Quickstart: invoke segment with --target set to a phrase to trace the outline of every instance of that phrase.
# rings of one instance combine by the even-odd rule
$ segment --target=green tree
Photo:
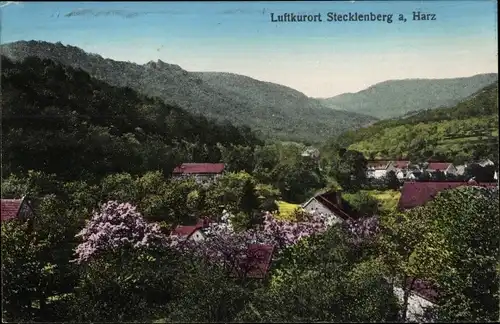
[[[425,233],[429,231],[430,224],[429,223],[430,216],[425,208],[419,207],[404,213],[395,212],[383,218],[381,236],[379,240],[379,244],[381,251],[381,256],[389,275],[404,292],[400,320],[404,322],[406,320],[409,296],[416,279],[424,279],[428,277],[427,269],[421,263],[421,256],[418,252],[418,248],[424,238]]]
[[[239,315],[240,320],[255,322],[263,322],[326,321],[330,322],[389,321],[396,319],[398,310],[397,303],[390,287],[385,281],[379,264],[375,261],[359,262],[352,258],[347,244],[339,227],[334,227],[324,235],[309,238],[286,250],[273,270],[270,287],[266,289],[259,289],[254,292],[252,299],[247,306]]]
[[[377,215],[379,211],[379,201],[374,197],[365,191],[360,191],[353,194],[348,193],[343,195],[343,196],[353,208],[360,216],[367,217]]]
[[[3,292],[4,318],[14,321],[24,320],[41,321],[53,321],[66,317],[64,308],[57,312],[59,305],[64,302],[63,297],[73,292],[77,278],[74,265],[70,261],[74,257],[73,252],[76,245],[73,239],[79,228],[83,223],[81,216],[75,211],[67,210],[65,204],[52,194],[36,199],[32,199],[35,215],[30,225],[16,221],[10,221],[2,225],[2,274],[4,282]]]
[[[439,193],[427,208],[432,224],[432,229],[426,236],[419,250],[421,255],[427,257],[422,262],[431,272],[440,289],[442,301],[437,311],[438,321],[459,322],[487,322],[499,320],[499,277],[498,266],[500,221],[498,207],[499,201],[498,188],[490,189],[465,186]]]
[[[361,189],[362,185],[366,183],[366,176],[367,162],[362,153],[356,151],[349,150],[339,152],[340,159],[337,164],[332,167],[333,176],[339,183],[346,192],[355,192]]]
[[[256,183],[254,178],[246,172],[241,172],[237,173],[227,173],[218,178],[217,182],[207,190],[205,203],[207,204],[207,208],[212,211],[212,214],[219,215],[224,208],[230,213],[234,215],[241,213],[237,218],[241,223],[240,226],[244,228],[251,225],[254,213],[259,207],[259,202],[256,190]]]
[[[400,183],[399,179],[397,177],[395,172],[391,170],[387,174],[385,180],[387,188],[391,190],[397,190],[399,189],[401,184]]]

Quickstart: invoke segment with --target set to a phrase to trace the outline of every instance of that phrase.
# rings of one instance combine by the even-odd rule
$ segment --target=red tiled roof
[[[459,182],[404,182],[398,206],[401,209],[408,209],[423,205],[434,198],[434,196],[441,191],[456,188],[462,186],[469,186],[471,185],[487,187],[493,187],[497,186],[497,183],[483,183],[479,184],[475,183]]]
[[[260,279],[264,278],[267,274],[270,268],[274,251],[274,245],[256,244],[249,244],[246,254],[246,258],[241,262],[240,261],[238,272],[244,273],[247,278],[251,278]],[[231,274],[233,277],[237,275],[234,271]]]
[[[23,201],[23,199],[1,199],[1,221],[4,221],[12,219],[17,217],[20,208]]]
[[[447,169],[452,163],[448,162],[430,162],[427,167],[427,169],[432,170],[438,170],[443,171]]]
[[[188,237],[192,235],[196,230],[202,229],[208,227],[210,223],[214,222],[207,217],[203,217],[198,220],[198,221],[196,225],[178,225],[171,233],[171,235],[184,236]]]
[[[391,161],[383,160],[373,160],[367,162],[367,166],[368,168],[372,168],[380,170],[382,170],[386,169],[388,165]]]
[[[224,163],[184,163],[174,169],[173,172],[175,174],[218,174],[223,172],[225,166]]]
[[[410,161],[393,161],[393,163],[394,167],[400,169],[404,169],[408,168],[408,167],[410,163]]]
[[[205,227],[202,225],[194,225],[190,226],[184,225],[179,225],[173,230],[171,234],[173,235],[189,237],[190,236],[195,232],[201,229]]]

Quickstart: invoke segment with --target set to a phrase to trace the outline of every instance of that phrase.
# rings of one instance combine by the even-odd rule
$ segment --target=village
[[[496,2],[481,1],[447,4],[400,2],[397,7],[383,2],[203,3],[80,3],[77,9],[73,4],[6,1],[0,4],[3,19],[1,52],[2,154],[1,234],[2,238],[2,322],[93,323],[103,322],[172,323],[435,323],[498,322],[500,318],[500,229],[498,179],[498,81],[496,19],[483,19],[498,14]],[[338,23],[292,23],[286,13],[300,13],[301,18],[318,18],[322,11]],[[364,15],[363,23],[332,18]]]
[[[366,177],[370,180],[376,180],[385,179],[390,173],[398,179],[400,183],[398,190],[400,194],[397,209],[403,212],[423,206],[434,198],[439,193],[446,190],[464,186],[497,187],[497,182],[477,182],[474,177],[468,179],[464,178],[467,164],[455,166],[449,162],[431,162],[413,165],[410,161],[366,161]],[[361,217],[342,196],[342,191],[321,190],[298,206],[296,212],[304,213],[310,217],[320,219],[327,227],[335,224],[352,221]],[[218,230],[233,231],[230,220],[235,216],[224,209],[221,215],[206,216],[199,219],[196,224],[177,224],[169,231],[170,238],[175,244],[180,246],[189,242],[200,245],[211,235],[211,231]],[[225,174],[225,163],[183,163],[172,171],[172,181],[178,181],[190,179],[203,186],[208,187],[216,183],[219,178]],[[274,245],[253,243],[247,246],[245,262],[238,264],[239,269],[244,269],[246,277],[256,280],[266,278],[273,264]],[[421,319],[427,307],[435,306],[437,293],[426,281],[418,279],[412,284],[412,290],[407,301],[407,319],[412,320]],[[30,197],[25,197],[18,199],[1,199],[1,217],[2,223],[13,219],[28,220],[33,218],[34,214],[30,204]],[[308,148],[302,153],[302,157],[314,160],[318,160],[320,152],[316,149]],[[403,302],[404,292],[400,286],[394,285],[394,294]],[[491,167],[495,165],[490,159],[473,163],[481,167]],[[272,218],[274,214],[269,211],[262,210],[264,219]],[[424,173],[430,175],[424,180],[420,181]],[[495,171],[493,180],[497,181],[497,171]],[[440,171],[445,177],[439,176]],[[447,180],[450,176],[454,181]]]

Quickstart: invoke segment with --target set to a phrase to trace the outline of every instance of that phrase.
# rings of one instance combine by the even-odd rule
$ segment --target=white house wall
[[[422,322],[422,318],[424,315],[426,308],[435,306],[435,304],[425,299],[414,293],[410,293],[408,300],[408,304],[406,317],[408,321],[417,322]],[[402,288],[394,287],[394,293],[401,304],[403,303],[404,297],[404,292]]]
[[[304,210],[309,213],[323,214],[327,218],[329,223],[333,223],[341,221],[341,219],[322,204],[315,199],[312,199],[308,204],[303,207]]]
[[[373,173],[373,177],[376,178],[382,178],[386,176],[387,174],[387,170],[374,170]]]
[[[199,230],[197,230],[191,235],[189,239],[198,242],[204,240],[205,238],[204,234]]]
[[[445,175],[451,174],[456,175],[457,175],[458,171],[453,165],[450,165],[444,173],[445,173]]]

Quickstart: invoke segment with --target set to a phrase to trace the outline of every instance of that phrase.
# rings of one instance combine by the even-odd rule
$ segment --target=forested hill
[[[110,172],[126,172],[135,173],[158,169],[168,172],[180,161],[212,162],[219,161],[220,153],[215,145],[239,144],[249,146],[260,143],[248,127],[239,128],[227,123],[220,125],[202,116],[195,116],[177,107],[165,104],[159,99],[145,97],[128,88],[115,87],[90,77],[88,73],[59,64],[53,61],[30,57],[21,62],[14,62],[2,56],[2,170],[4,174],[24,172],[33,169],[57,174],[67,178],[84,177],[91,174],[97,177]]]
[[[391,80],[379,83],[359,92],[343,94],[331,98],[321,99],[322,103],[334,109],[340,109],[348,111],[371,115],[383,119],[402,116],[419,111],[441,107],[451,107],[470,96],[477,91],[497,81],[499,76],[495,73],[481,74],[469,77],[445,79],[423,79]]]
[[[429,159],[454,161],[456,164],[481,158],[489,158],[496,161],[498,157],[498,82],[494,83],[480,90],[455,106],[450,108],[441,108],[423,111],[406,118],[380,121],[368,127],[360,129],[354,132],[350,131],[343,134],[335,140],[343,145],[362,152],[369,158],[408,158],[416,160],[424,160]]]
[[[20,60],[29,56],[51,59],[62,64],[82,69],[92,76],[115,86],[127,86],[143,94],[160,98],[169,104],[175,105],[194,113],[199,113],[218,120],[227,120],[236,125],[248,125],[262,137],[301,142],[318,142],[347,130],[357,128],[378,120],[374,117],[343,111],[334,110],[324,106],[316,99],[309,98],[302,93],[287,87],[260,81],[244,76],[226,73],[198,73],[185,71],[181,67],[160,61],[152,62],[142,65],[105,59],[98,55],[87,53],[78,47],[35,41],[21,41],[0,46],[3,54],[14,60]]]

